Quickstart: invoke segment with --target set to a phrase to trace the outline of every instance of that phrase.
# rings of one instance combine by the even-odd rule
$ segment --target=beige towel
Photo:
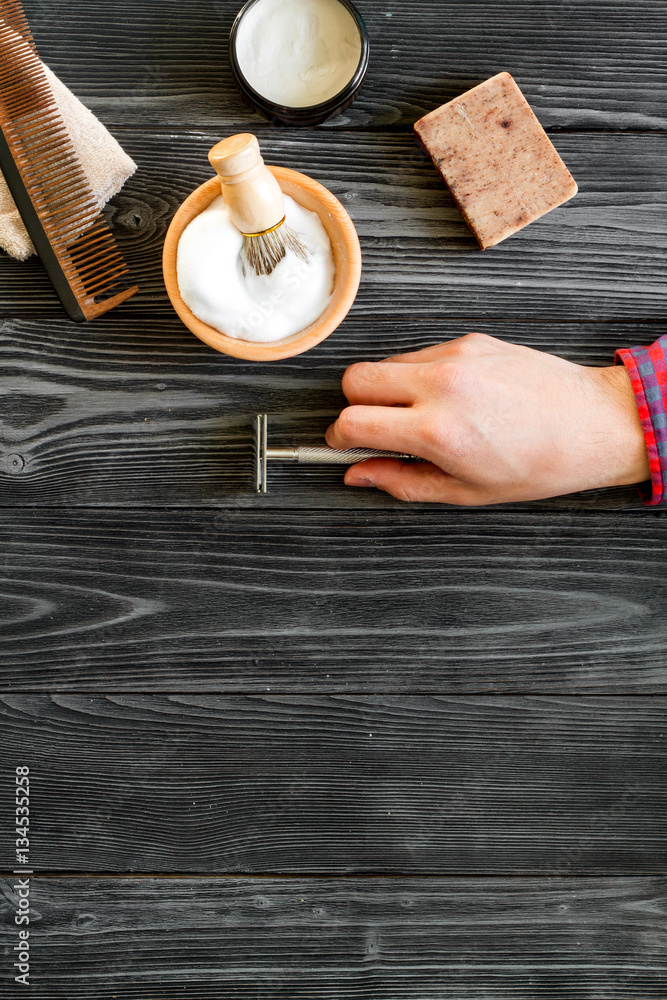
[[[136,170],[135,164],[101,123],[48,68],[44,66],[56,103],[64,120],[99,209],[103,207],[109,199],[119,191],[125,182]],[[18,260],[25,260],[35,251],[1,172],[0,174],[0,247]]]

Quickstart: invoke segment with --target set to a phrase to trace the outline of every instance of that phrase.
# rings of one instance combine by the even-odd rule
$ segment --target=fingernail
[[[349,476],[344,479],[345,485],[349,486],[364,487],[372,487],[374,483],[370,480],[365,478]]]

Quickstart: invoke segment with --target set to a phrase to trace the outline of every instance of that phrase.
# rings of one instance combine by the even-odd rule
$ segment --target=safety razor
[[[255,483],[257,492],[267,493],[267,480],[268,462],[275,461],[294,462],[304,464],[336,464],[348,466],[367,459],[381,457],[417,461],[424,461],[415,456],[396,452],[363,448],[339,450],[324,446],[306,446],[268,447],[268,414],[257,414],[255,418]]]

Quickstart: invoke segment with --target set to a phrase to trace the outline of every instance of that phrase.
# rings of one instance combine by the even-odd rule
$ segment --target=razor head
[[[255,417],[254,427],[255,435],[255,488],[257,493],[267,493],[267,467],[268,435],[268,419],[267,414],[257,414]]]

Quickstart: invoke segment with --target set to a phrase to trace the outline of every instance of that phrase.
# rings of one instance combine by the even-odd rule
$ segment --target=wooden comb
[[[16,0],[0,0],[0,166],[29,235],[69,316],[76,321],[90,320],[107,312],[137,292],[137,286],[127,287],[128,270],[104,218],[99,211],[42,67],[21,3]]]

